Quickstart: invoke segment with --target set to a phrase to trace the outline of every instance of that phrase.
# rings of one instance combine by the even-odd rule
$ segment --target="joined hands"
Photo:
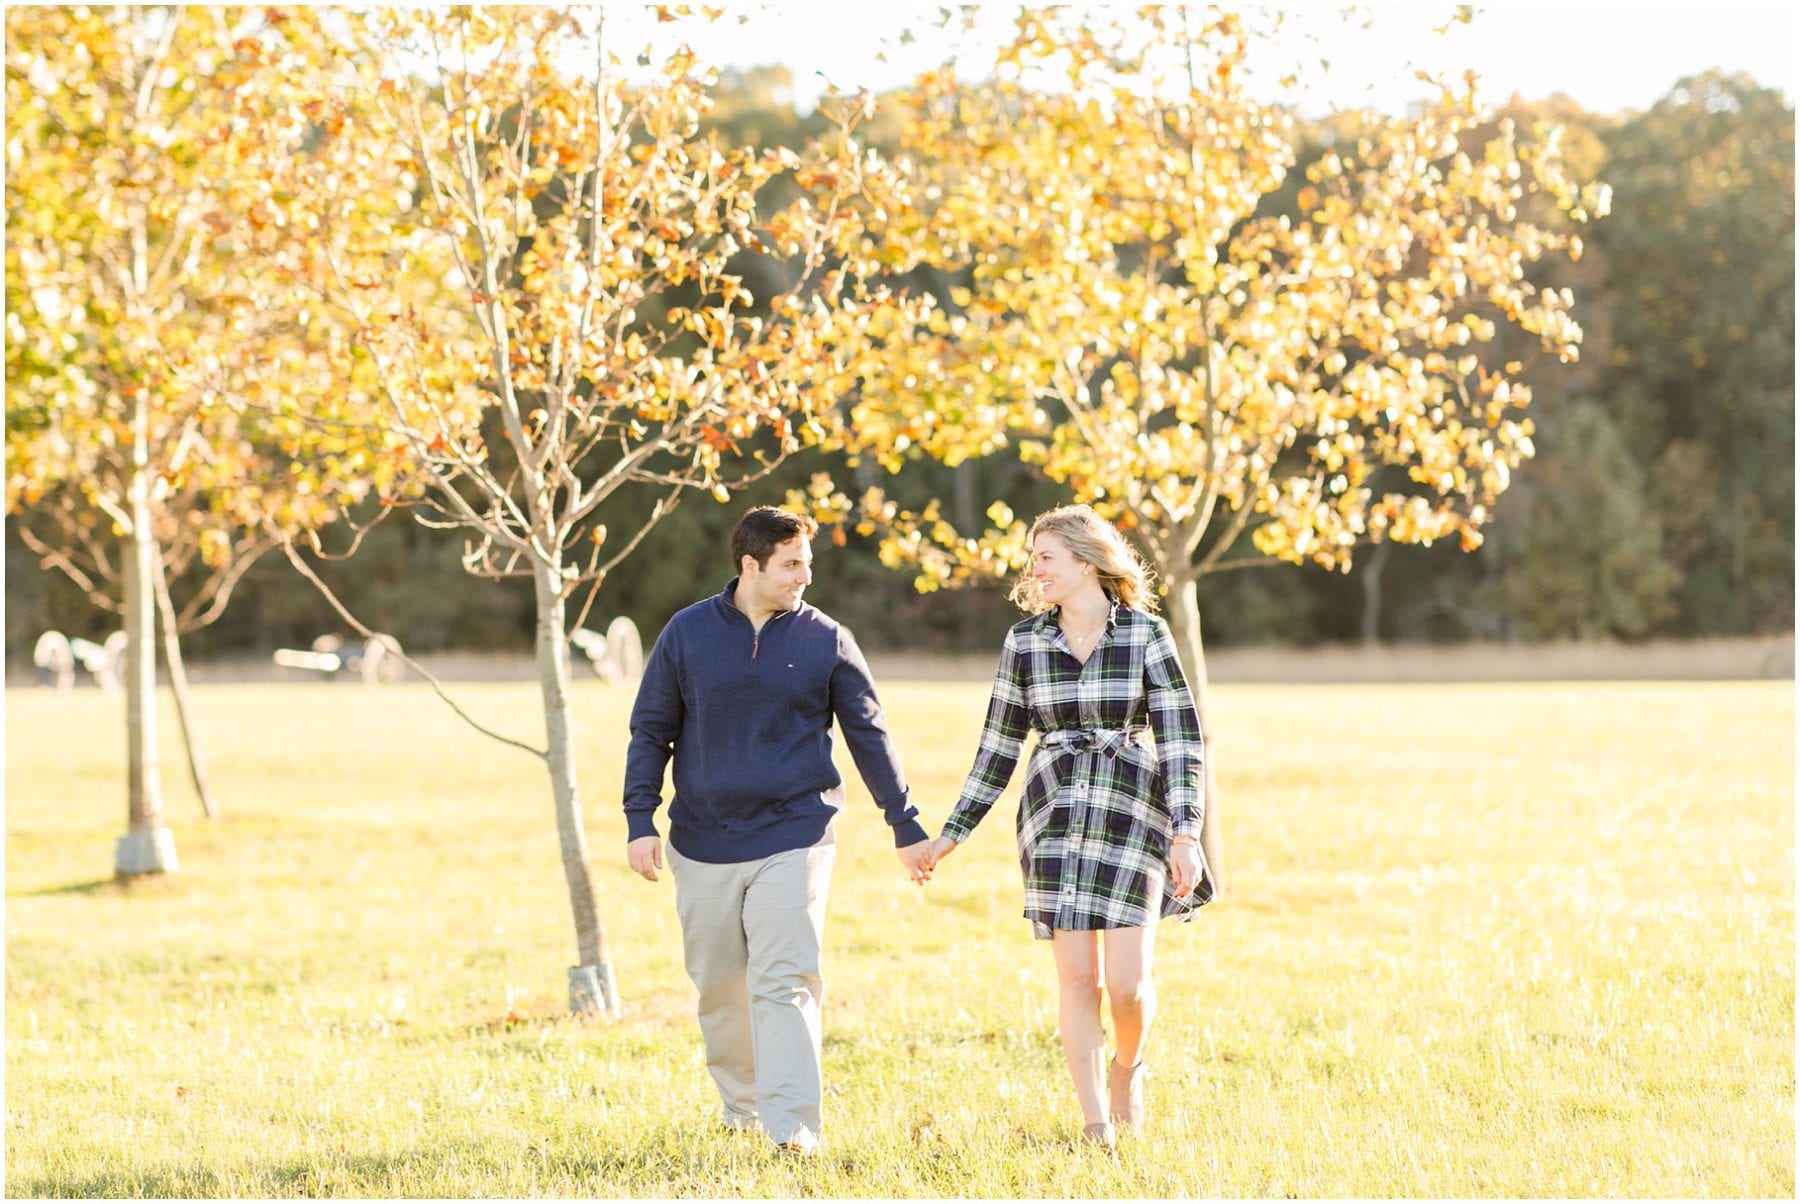
[[[921,841],[897,850],[897,854],[914,882],[921,885],[930,880],[937,863],[956,849],[958,843],[946,836],[940,836],[933,840]]]
[[[957,843],[944,835],[932,840],[921,841],[896,850],[911,879],[921,885],[930,880],[937,863],[956,849]],[[649,881],[658,881],[658,870],[663,869],[662,842],[657,836],[646,836],[629,842],[627,846],[627,858],[630,868]]]

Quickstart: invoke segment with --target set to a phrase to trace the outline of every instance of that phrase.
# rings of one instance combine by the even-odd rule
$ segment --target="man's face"
[[[812,581],[811,567],[812,555],[809,539],[802,534],[775,546],[765,566],[758,568],[754,557],[744,556],[741,566],[740,593],[752,608],[769,612],[791,611],[799,607],[805,587]]]

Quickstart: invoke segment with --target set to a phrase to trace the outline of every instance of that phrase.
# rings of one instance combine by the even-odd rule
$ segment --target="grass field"
[[[1075,1147],[1080,1122],[1057,1047],[1051,958],[1021,921],[1009,798],[926,890],[907,884],[866,794],[853,784],[827,926],[827,1154],[798,1164],[718,1127],[680,958],[671,887],[628,874],[618,805],[628,693],[591,680],[576,687],[588,829],[626,1015],[614,1024],[565,1020],[565,970],[574,952],[546,779],[532,759],[473,735],[420,687],[210,686],[196,696],[223,819],[203,821],[168,737],[164,768],[182,872],[126,888],[108,877],[124,817],[122,701],[93,692],[6,694],[6,1192],[34,1196],[1793,1196],[1794,1191],[1794,691],[1792,683],[1218,688],[1215,723],[1231,893],[1192,925],[1163,928],[1158,964],[1161,1010],[1149,1051],[1152,1124],[1113,1161]],[[982,684],[898,684],[883,691],[919,803],[934,831],[967,769],[986,696]],[[483,719],[529,734],[542,724],[529,686],[464,688]]]

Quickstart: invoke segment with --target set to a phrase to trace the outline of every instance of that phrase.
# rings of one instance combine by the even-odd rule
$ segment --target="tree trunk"
[[[1205,815],[1201,837],[1201,851],[1214,885],[1215,895],[1222,895],[1225,887],[1225,865],[1222,852],[1220,805],[1216,768],[1218,751],[1209,722],[1209,689],[1195,579],[1170,575],[1168,579],[1168,622],[1197,708],[1202,734],[1206,742],[1204,762]]]
[[[1378,644],[1380,639],[1380,622],[1382,599],[1382,574],[1392,544],[1385,540],[1378,544],[1370,557],[1358,567],[1363,597],[1363,612],[1361,618],[1361,642],[1366,647],[1372,647]]]
[[[131,523],[122,560],[125,605],[129,818],[127,831],[115,844],[115,872],[120,878],[175,871],[178,867],[173,833],[164,825],[156,712],[155,595],[156,548],[152,537],[150,497],[151,477],[148,467],[148,405],[141,396],[134,401],[133,471],[129,487]]]
[[[168,590],[166,568],[158,546],[155,561],[157,610],[161,616],[164,651],[192,780],[206,817],[212,819],[217,817],[217,809],[209,788],[203,759],[192,720],[184,666],[172,601]]]
[[[957,589],[938,594],[950,608],[955,628],[954,637],[958,648],[979,647],[986,639],[989,633],[984,630],[989,615],[983,591],[972,589]],[[987,524],[981,501],[978,459],[972,458],[964,461],[951,470],[954,488],[953,501],[957,529],[965,533],[980,531]]]
[[[539,564],[534,575],[538,613],[536,636],[536,662],[543,699],[546,728],[546,758],[553,790],[560,846],[575,926],[579,963],[568,970],[570,1012],[618,1016],[621,1007],[607,949],[588,857],[573,754],[569,701],[569,666],[561,579],[547,567]]]

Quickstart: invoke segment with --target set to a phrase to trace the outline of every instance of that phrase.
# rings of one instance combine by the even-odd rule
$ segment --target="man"
[[[721,1094],[727,1127],[762,1129],[784,1151],[815,1154],[821,1134],[820,957],[825,900],[835,853],[833,822],[844,792],[833,762],[830,726],[837,721],[858,770],[893,831],[898,855],[915,882],[929,878],[929,839],[919,823],[866,664],[850,632],[801,599],[811,579],[813,520],[766,505],[748,510],[732,532],[731,551],[739,575],[718,595],[678,611],[658,638],[646,666],[632,715],[624,794],[630,868],[655,882],[664,857],[654,820],[671,754],[674,761],[668,859],[674,876],[687,970],[699,993],[698,1013],[710,1072]]]

